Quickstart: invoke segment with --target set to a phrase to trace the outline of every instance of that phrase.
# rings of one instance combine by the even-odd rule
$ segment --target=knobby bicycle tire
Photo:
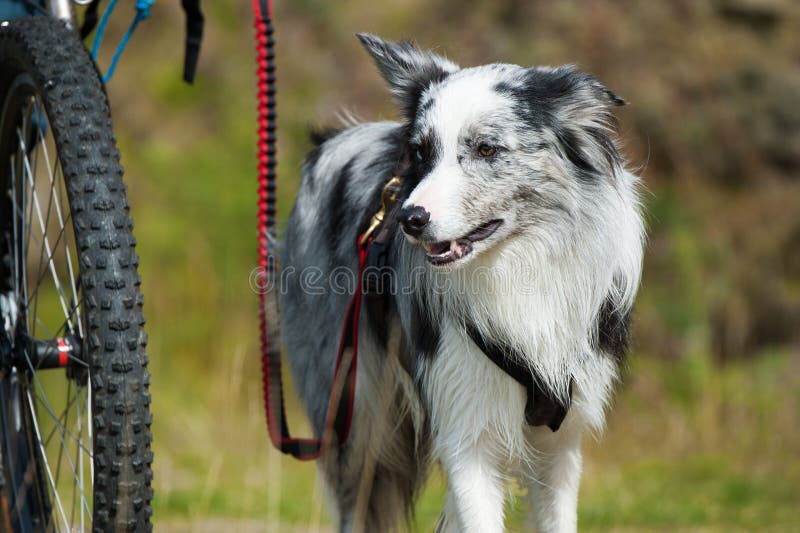
[[[2,526],[18,531],[52,531],[90,529],[94,531],[151,531],[152,470],[150,397],[142,298],[132,222],[107,100],[97,69],[77,35],[61,22],[47,17],[31,17],[0,24],[0,237],[0,296],[7,295],[0,330],[6,346],[37,329],[36,305],[28,300],[30,279],[45,279],[50,269],[58,291],[69,292],[61,286],[51,244],[63,242],[65,262],[75,257],[62,284],[72,283],[72,299],[58,293],[66,318],[61,328],[76,336],[81,327],[80,355],[87,368],[38,370],[30,365],[1,364],[0,391],[2,422]],[[53,413],[41,401],[45,392],[37,374],[63,372],[68,394],[75,387],[78,428],[83,413],[77,391],[85,391],[89,449],[58,421],[70,421],[72,407],[68,402],[63,415],[53,416],[48,442],[60,437],[65,448],[75,439],[76,460],[88,459],[92,482],[91,499],[79,493],[80,524],[75,517],[75,495],[71,517],[57,498],[61,482],[57,472],[54,477],[38,421],[44,424]],[[57,160],[50,172],[50,198],[57,206],[47,205],[47,224],[38,203],[39,185],[34,183],[26,151],[40,142],[46,155],[43,132],[53,139]],[[39,239],[42,250],[36,272],[29,251],[37,215],[42,227]],[[61,226],[59,236],[48,240],[51,211],[57,211]],[[59,212],[55,181],[62,178],[67,205]],[[77,480],[77,462],[69,462]],[[59,451],[57,470],[62,468],[62,457]],[[69,233],[74,240],[69,249]],[[47,255],[43,269],[41,257]]]

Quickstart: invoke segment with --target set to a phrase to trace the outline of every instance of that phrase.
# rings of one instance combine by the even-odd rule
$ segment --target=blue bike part
[[[150,16],[150,11],[156,0],[137,0],[136,5],[136,14],[132,23],[118,45],[106,73],[103,77],[103,82],[107,83],[113,75],[118,62],[133,33],[140,22],[146,19]],[[98,25],[94,40],[91,55],[96,62],[98,52],[103,39],[107,23],[110,16],[117,4],[117,0],[111,0],[106,8]]]
[[[37,103],[33,108],[31,116],[31,130],[34,142],[37,142],[46,136],[48,122],[46,112]]]
[[[23,0],[0,0],[0,21],[7,21],[35,14],[37,10],[41,10],[41,7],[34,2],[27,2]]]

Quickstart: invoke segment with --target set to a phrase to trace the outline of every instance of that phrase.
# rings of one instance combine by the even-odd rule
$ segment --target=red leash
[[[267,424],[271,442],[280,451],[301,460],[315,460],[332,442],[335,433],[339,446],[343,445],[349,436],[355,396],[358,338],[358,327],[363,288],[361,283],[370,240],[359,238],[359,285],[349,304],[339,346],[331,395],[322,439],[291,437],[286,420],[281,374],[280,332],[276,290],[259,290],[260,306],[259,310],[264,398]],[[257,45],[258,105],[258,265],[264,287],[275,287],[275,258],[270,255],[268,245],[275,237],[276,193],[276,134],[274,45],[271,0],[253,0]],[[352,348],[352,357],[347,360],[344,356],[348,348]],[[346,401],[341,402],[341,392],[346,393]],[[342,372],[346,373],[342,385]]]

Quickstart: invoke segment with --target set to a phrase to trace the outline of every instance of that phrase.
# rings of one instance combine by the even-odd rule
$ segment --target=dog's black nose
[[[430,219],[430,213],[420,206],[411,205],[403,208],[398,212],[398,220],[405,232],[410,236],[417,237],[421,234]]]

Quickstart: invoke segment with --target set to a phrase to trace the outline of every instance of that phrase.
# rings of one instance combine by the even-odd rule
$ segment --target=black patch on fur
[[[541,379],[527,366],[520,363],[525,358],[513,348],[504,342],[488,338],[481,333],[474,324],[468,323],[466,329],[469,336],[479,349],[499,368],[525,388],[527,395],[525,411],[525,420],[529,425],[536,426],[546,425],[554,432],[559,429],[570,407],[572,391],[572,380],[570,384],[569,396],[566,404],[562,404],[552,392],[542,385]]]
[[[393,316],[396,316],[396,305],[394,297],[396,293],[397,282],[394,270],[391,263],[391,252],[397,233],[395,232],[383,243],[373,243],[368,252],[366,267],[363,274],[362,285],[364,292],[364,303],[370,330],[375,336],[379,345],[388,347],[389,337],[389,326]]]
[[[320,128],[312,128],[309,132],[309,137],[311,141],[317,148],[343,131],[343,128],[329,127],[322,127]]]
[[[627,105],[627,101],[617,95],[610,90],[606,88],[603,92],[613,105],[618,106],[623,106]]]
[[[389,336],[389,332],[390,316],[394,315],[394,302],[389,294],[366,293],[364,296],[364,306],[369,326],[369,331],[375,336],[377,344],[381,346],[388,346]]]
[[[596,144],[602,148],[602,151],[606,159],[607,168],[612,169],[620,165],[620,156],[616,147],[613,141],[605,131],[597,128],[588,128],[586,131]]]
[[[449,73],[432,64],[420,70],[417,70],[401,102],[401,109],[404,117],[410,121],[417,115],[420,101],[424,91],[435,83],[444,81],[449,75]]]
[[[429,98],[422,104],[417,106],[417,108],[415,112],[415,116],[420,116],[426,112],[432,107],[434,102],[434,98]],[[443,77],[439,82],[444,80]],[[419,96],[421,97],[422,92]]]
[[[432,321],[429,315],[423,307],[424,302],[414,302],[412,306],[411,319],[411,334],[415,352],[419,356],[430,358],[436,353],[441,339],[441,331],[437,324]],[[425,298],[420,295],[422,301]]]
[[[507,82],[500,82],[495,87],[496,91],[513,96],[521,103],[527,104],[527,111],[532,113],[534,121],[533,125],[547,124],[547,116],[553,117],[549,110],[554,105],[561,105],[577,99],[581,89],[589,89],[597,100],[608,105],[624,105],[624,101],[609,90],[595,77],[570,66],[553,69],[529,69],[519,85],[513,85]]]
[[[321,228],[326,239],[333,243],[332,248],[347,255],[340,258],[341,264],[351,264],[352,258],[356,252],[356,239],[368,226],[371,218],[379,207],[383,185],[389,180],[403,150],[402,131],[398,128],[385,136],[380,142],[388,147],[386,151],[376,157],[364,167],[363,172],[372,178],[372,183],[367,207],[352,204],[348,198],[347,192],[353,181],[353,168],[361,155],[356,155],[344,165],[332,179],[333,183],[331,190],[326,199],[329,204],[327,212],[332,216]],[[306,164],[316,163],[323,148],[319,147],[310,154]],[[312,175],[313,166],[309,166],[305,176]],[[352,220],[358,220],[357,227],[352,224]],[[354,233],[350,233],[354,227],[358,230]],[[349,229],[346,233],[343,228]]]
[[[447,78],[450,74],[442,68],[434,55],[428,52],[421,52],[410,41],[387,42],[365,34],[359,34],[358,38],[372,56],[377,66],[398,97],[403,116],[410,123],[416,116],[422,94],[428,87]],[[407,57],[414,57],[419,60],[413,64],[407,61]]]
[[[439,137],[431,132],[427,132],[422,138],[419,147],[422,149],[423,157],[422,161],[418,160],[415,153],[416,149],[415,145],[408,145],[409,159],[409,166],[405,181],[411,186],[409,193],[434,169],[441,158],[444,150],[442,143]]]
[[[381,205],[381,197],[384,186],[401,165],[401,161],[404,156],[405,143],[402,129],[398,128],[387,135],[381,141],[389,146],[385,153],[376,158],[365,167],[365,173],[374,179],[374,186],[370,194],[368,210],[352,215],[360,220],[358,226],[358,234],[363,233],[368,227],[372,217]]]
[[[322,230],[325,234],[326,239],[333,244],[332,248],[335,250],[340,250],[340,244],[346,239],[353,243],[353,249],[355,246],[356,235],[343,235],[341,228],[347,226],[341,221],[351,220],[355,213],[354,207],[349,204],[346,193],[352,177],[352,169],[357,157],[353,157],[342,167],[333,179],[333,185],[327,200],[329,205],[326,211],[331,214],[331,220],[322,226]]]
[[[415,157],[412,164],[416,174],[420,179],[430,173],[435,167],[442,155],[443,151],[442,143],[438,136],[429,131],[422,137],[420,145],[423,156],[423,160],[419,162]]]
[[[598,316],[597,331],[597,344],[600,349],[613,357],[617,362],[621,362],[624,358],[628,348],[630,319],[630,312],[622,312],[616,309],[614,304],[611,298],[606,298],[601,308]]]
[[[610,172],[617,164],[619,156],[615,146],[606,133],[594,128],[586,128],[586,132],[595,144],[600,148],[604,158],[605,168],[600,168],[586,157],[581,141],[573,131],[567,128],[554,127],[555,134],[568,160],[575,168],[578,179],[587,183],[595,180],[606,172]]]
[[[572,68],[561,68],[552,70],[532,69],[528,70],[519,85],[513,85],[507,82],[501,82],[495,85],[495,90],[499,93],[508,95],[513,97],[517,104],[515,109],[524,119],[532,129],[557,126],[555,116],[552,110],[557,106],[562,105],[575,96],[579,88],[586,83],[590,76]]]
[[[590,181],[596,176],[597,170],[585,156],[580,144],[578,137],[569,129],[555,127],[555,134],[569,162],[572,163],[577,171],[577,177],[583,181]]]
[[[588,159],[582,142],[593,142],[597,144],[604,155],[609,170],[615,167],[619,158],[616,148],[607,133],[597,128],[585,128],[589,140],[583,141],[570,124],[557,122],[555,110],[562,106],[581,104],[587,97],[587,90],[601,103],[608,105],[624,105],[624,101],[606,88],[594,77],[571,67],[564,67],[553,70],[529,69],[519,84],[515,85],[508,82],[500,82],[493,87],[497,92],[513,97],[515,110],[532,130],[549,129],[554,133],[568,161],[574,166],[581,181],[590,182],[596,179],[605,169],[598,168],[596,163]],[[614,117],[609,111],[602,119],[614,123]]]

